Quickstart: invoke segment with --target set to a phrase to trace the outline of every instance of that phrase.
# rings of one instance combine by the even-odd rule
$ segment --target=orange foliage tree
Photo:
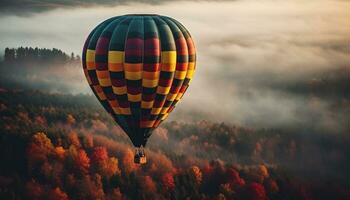
[[[107,177],[110,177],[114,175],[115,174],[120,174],[120,170],[118,164],[118,159],[114,157],[109,158],[107,150],[105,147],[95,147],[93,152],[91,156],[91,162],[95,171]]]
[[[26,150],[29,168],[30,169],[32,169],[35,165],[43,163],[47,161],[49,156],[52,155],[54,149],[50,139],[43,133],[39,132],[32,136],[32,137]]]
[[[77,147],[80,147],[81,146],[79,138],[77,133],[73,131],[71,131],[68,135],[69,142],[73,145]]]
[[[200,185],[202,181],[202,173],[200,169],[198,169],[200,168],[196,166],[192,166],[190,169],[190,173],[194,176],[195,179],[197,184]]]

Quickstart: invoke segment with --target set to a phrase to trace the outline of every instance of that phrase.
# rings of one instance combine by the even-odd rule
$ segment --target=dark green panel
[[[158,16],[154,16],[153,18],[157,26],[160,38],[161,46],[161,51],[175,51],[176,49],[174,38],[171,30],[167,23],[162,19]]]
[[[129,24],[130,23],[132,19],[131,17],[123,16],[122,15],[120,22],[113,32],[112,35],[110,42],[109,50],[112,51],[124,51],[126,38],[127,32],[128,32]]]
[[[103,22],[98,26],[94,32],[93,36],[91,37],[89,42],[88,49],[95,50],[97,41],[105,27],[112,21],[118,18],[119,17],[114,17],[112,18],[111,18]]]

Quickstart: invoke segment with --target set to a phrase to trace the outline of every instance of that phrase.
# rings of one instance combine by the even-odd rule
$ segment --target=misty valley
[[[347,175],[350,166],[349,129],[345,124],[349,121],[350,102],[346,87],[350,80],[348,71],[335,71],[332,76],[309,80],[303,84],[288,86],[283,88],[293,93],[303,94],[312,108],[317,109],[318,99],[327,99],[332,105],[329,111],[340,114],[328,115],[338,119],[336,124],[318,125],[318,116],[312,116],[311,120],[278,127],[245,126],[229,121],[219,121],[206,118],[202,112],[191,120],[182,120],[180,115],[164,123],[154,131],[147,146],[148,163],[144,165],[133,164],[134,151],[132,143],[122,130],[105,111],[92,94],[85,92],[80,65],[80,57],[73,54],[69,55],[57,49],[24,48],[7,48],[0,66],[0,118],[0,199],[50,199],[54,200],[75,199],[233,199],[244,200],[341,199],[350,199],[350,181]]]

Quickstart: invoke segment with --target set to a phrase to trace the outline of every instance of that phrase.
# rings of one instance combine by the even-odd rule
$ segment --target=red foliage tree
[[[118,163],[118,159],[114,157],[110,157],[107,161],[107,162],[104,169],[103,170],[103,175],[108,176],[106,177],[110,177],[116,174],[119,174],[120,176],[121,170],[119,168]]]
[[[36,116],[35,119],[35,123],[42,126],[46,126],[47,125],[47,121],[45,117],[43,116]]]
[[[146,152],[147,155],[149,155],[148,163],[146,167],[147,167],[148,171],[153,175],[159,177],[163,174],[169,172],[174,172],[175,170],[175,169],[172,162],[168,157],[163,154],[159,152],[155,153],[156,152]]]
[[[279,191],[279,187],[276,181],[270,178],[266,180],[265,179],[264,186],[265,188],[267,193],[273,194],[278,192]]]
[[[68,195],[58,187],[56,187],[56,188],[49,191],[47,198],[49,200],[69,200]]]
[[[123,196],[120,190],[120,188],[116,188],[112,190],[111,193],[108,194],[106,198],[108,200],[122,200],[123,198]]]
[[[128,148],[123,151],[122,160],[122,164],[123,168],[126,173],[129,173],[135,170],[136,169],[136,165],[134,163],[134,154],[132,150]]]
[[[83,140],[83,142],[84,148],[88,148],[88,149],[93,147],[94,146],[94,142],[92,134],[88,133],[90,134],[86,134]]]
[[[40,170],[41,174],[45,176],[44,177],[48,179],[51,178],[51,173],[53,168],[51,164],[49,162],[45,162],[45,163],[41,165]]]
[[[266,195],[264,187],[259,183],[257,183],[253,182],[245,187],[243,191],[240,193],[241,199],[248,200],[266,200]]]
[[[28,199],[39,200],[41,197],[43,193],[43,187],[38,183],[34,180],[30,180],[32,181],[27,182],[25,186],[26,196]]]
[[[95,176],[90,176],[88,175],[84,176],[81,180],[77,181],[76,185],[77,187],[76,188],[78,195],[78,199],[104,199],[105,195],[103,190],[101,176],[97,174],[93,175]]]
[[[243,186],[245,183],[244,179],[241,178],[239,174],[234,168],[230,167],[226,169],[226,175],[228,176],[226,176],[231,187],[236,187]]]
[[[168,172],[168,173],[163,174],[161,178],[161,183],[163,187],[163,189],[165,192],[172,191],[174,190],[175,186],[174,178],[172,173]]]
[[[219,192],[219,188],[221,184],[226,183],[227,178],[225,172],[225,168],[222,162],[220,161],[212,161],[210,164],[205,166],[203,170],[203,179],[204,181],[203,186],[206,191],[210,194],[216,194]]]
[[[90,164],[90,160],[88,156],[84,150],[82,149],[81,148],[78,152],[78,153],[75,159],[75,166],[77,170],[83,174],[87,174],[89,170]]]
[[[95,147],[91,156],[91,162],[95,164],[100,165],[105,164],[105,163],[108,159],[108,153],[106,148],[104,147]]]
[[[104,147],[95,147],[93,152],[91,156],[91,162],[95,171],[107,177],[110,177],[117,173],[118,173],[119,175],[120,171],[118,164],[118,159],[114,157],[109,158],[108,155],[107,149]]]
[[[140,185],[143,190],[143,191],[151,193],[155,193],[156,191],[156,185],[152,178],[153,177],[147,176],[140,176],[139,179]]]

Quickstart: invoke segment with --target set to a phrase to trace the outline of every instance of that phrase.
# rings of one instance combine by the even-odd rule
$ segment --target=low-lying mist
[[[69,51],[80,52],[86,35],[100,21],[111,16],[124,14],[127,10],[130,13],[157,13],[171,16],[180,21],[189,29],[195,41],[197,52],[197,69],[190,87],[182,100],[170,116],[169,120],[186,121],[208,120],[216,122],[225,122],[259,128],[263,127],[296,129],[307,132],[320,132],[336,133],[348,131],[349,111],[349,96],[350,52],[348,35],[350,34],[348,3],[340,0],[332,1],[311,1],[301,5],[297,2],[291,1],[278,2],[267,0],[261,2],[247,1],[221,2],[191,2],[155,4],[147,4],[133,3],[107,8],[102,7],[90,8],[75,7],[74,14],[71,9],[58,9],[31,15],[26,18],[20,16],[6,15],[0,20],[0,24],[15,24],[10,28],[0,28],[3,40],[0,47],[16,45],[20,46],[24,36],[32,40],[26,40],[25,45],[42,45],[42,47],[56,47]],[[13,77],[11,70],[5,67],[2,74],[20,84],[51,92],[92,94],[88,86],[79,63],[72,65],[52,65],[46,70],[39,66],[26,71],[16,70]],[[67,27],[55,24],[66,24],[62,22],[68,22]],[[189,9],[200,5],[201,9]]]
[[[350,82],[350,70],[345,64],[348,58],[343,56],[344,50],[336,51],[326,59],[328,50],[320,48],[317,53],[307,52],[319,57],[307,58],[302,59],[304,47],[299,47],[296,51],[277,52],[276,47],[271,48],[255,47],[238,47],[234,43],[227,46],[231,48],[208,47],[208,56],[203,56],[203,62],[200,58],[197,67],[197,71],[189,89],[182,100],[172,114],[169,120],[184,121],[194,121],[207,120],[217,122],[223,122],[258,128],[284,128],[302,130],[306,132],[319,131],[333,133],[345,132],[349,130],[347,123],[349,119],[349,95],[347,86]],[[2,63],[1,73],[2,78],[2,84],[12,87],[40,90],[51,93],[76,94],[88,94],[94,98],[86,80],[79,62],[70,62],[66,63],[40,64],[21,63],[23,64],[11,64]],[[286,59],[299,51],[299,62]],[[260,49],[261,56],[251,55],[256,49]],[[243,51],[242,48],[250,52],[240,55],[239,51]],[[231,55],[237,55],[230,58],[229,55],[223,57],[229,50]],[[264,54],[273,55],[270,59],[266,59]],[[317,63],[325,59],[327,60],[326,64]],[[223,53],[217,53],[220,49]],[[249,57],[255,57],[251,61]]]

